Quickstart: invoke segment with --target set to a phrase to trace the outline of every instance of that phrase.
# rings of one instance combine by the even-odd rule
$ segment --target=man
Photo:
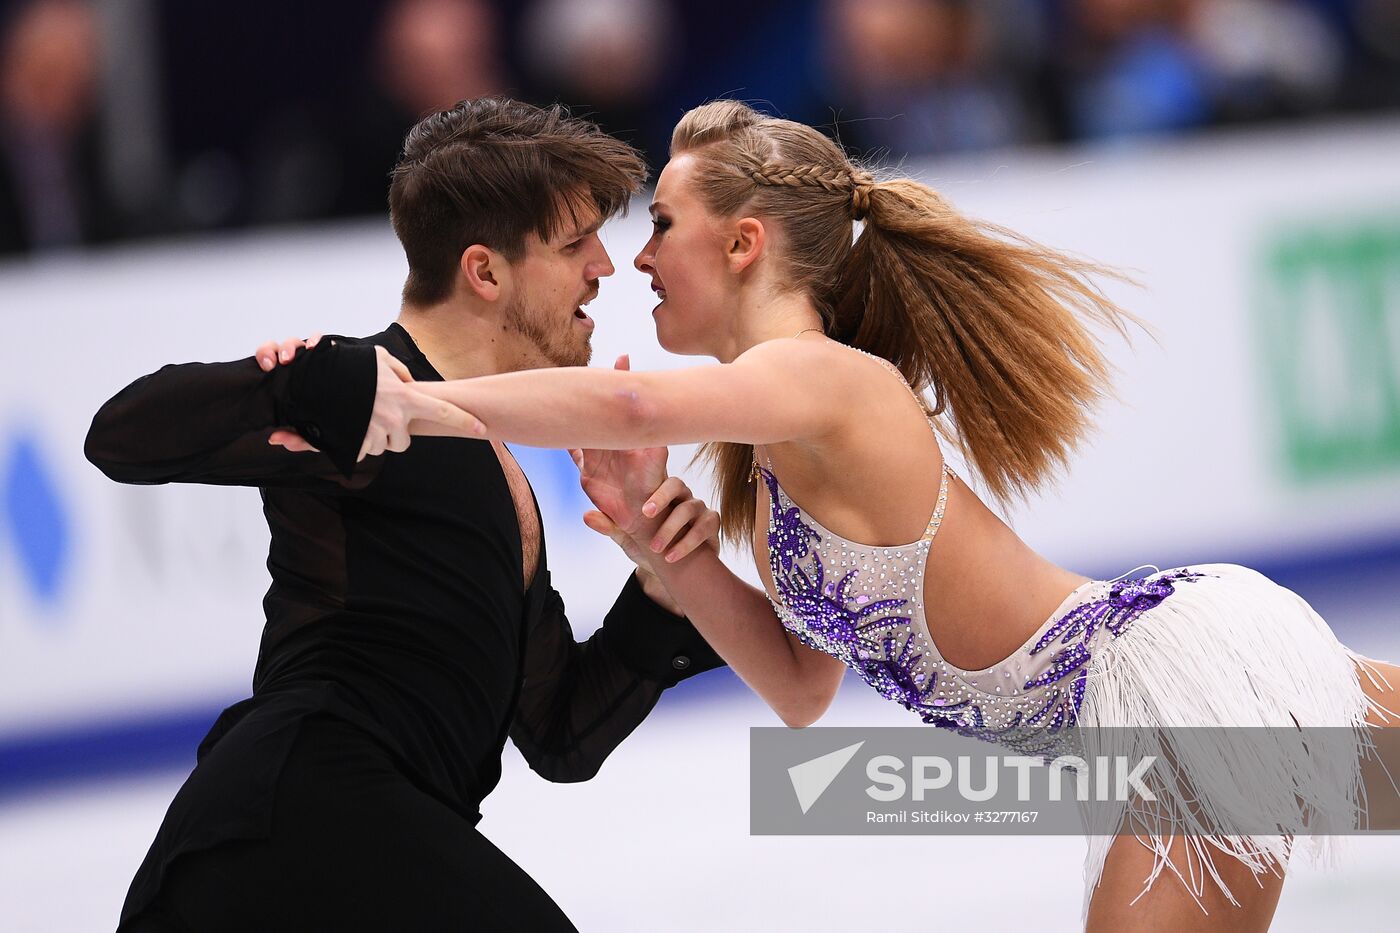
[[[282,359],[168,366],[124,389],[98,412],[87,441],[87,456],[114,480],[139,483],[192,482],[257,485],[272,533],[266,625],[250,698],[227,709],[199,748],[199,763],[175,799],[123,906],[122,930],[573,930],[544,890],[475,830],[481,801],[497,782],[507,733],[537,772],[554,781],[585,780],[650,710],[665,687],[721,663],[688,623],[657,605],[668,598],[653,577],[631,577],[598,633],[577,645],[549,576],[539,516],[527,480],[504,447],[484,440],[422,436],[408,447],[408,424],[463,418],[415,389],[414,382],[588,362],[592,322],[581,309],[614,270],[596,231],[640,187],[645,168],[634,150],[561,111],[487,98],[429,116],[410,131],[390,188],[391,215],[410,265],[401,314],[386,332],[367,338],[326,337],[304,351],[284,344]],[[320,452],[296,454],[268,442],[277,427],[293,429]]]

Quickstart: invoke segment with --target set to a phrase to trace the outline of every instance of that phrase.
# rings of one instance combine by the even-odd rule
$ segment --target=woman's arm
[[[714,547],[705,545],[675,563],[656,561],[651,567],[684,612],[686,617],[716,652],[791,728],[807,727],[827,710],[842,680],[845,668],[839,660],[805,646],[783,629],[765,593],[737,577],[721,560]]]
[[[584,516],[589,527],[614,539],[640,567],[645,566],[654,574],[694,627],[724,661],[772,708],[789,727],[804,727],[816,721],[828,707],[842,679],[844,665],[835,659],[805,646],[783,629],[765,593],[737,577],[719,558],[716,546],[709,541],[675,562],[664,559],[674,532],[662,527],[670,501],[689,498],[689,490],[677,477],[668,478],[648,501],[658,504],[657,518],[631,523],[630,533],[601,511]],[[661,548],[649,547],[655,538],[663,542]]]
[[[855,369],[846,353],[839,358],[829,346],[783,338],[757,345],[731,363],[669,371],[635,372],[582,367],[543,369],[420,385],[423,392],[448,401],[481,420],[492,438],[542,447],[582,447],[624,449],[719,440],[761,444],[818,437],[837,431],[854,407],[847,403],[855,392]]]

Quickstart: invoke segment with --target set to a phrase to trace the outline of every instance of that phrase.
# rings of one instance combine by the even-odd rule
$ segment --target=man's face
[[[594,323],[581,307],[597,296],[600,278],[612,275],[615,269],[598,235],[602,221],[594,210],[546,241],[531,233],[527,238],[524,257],[513,264],[515,288],[504,312],[506,328],[522,336],[537,349],[548,366],[585,366],[591,358],[591,339]]]

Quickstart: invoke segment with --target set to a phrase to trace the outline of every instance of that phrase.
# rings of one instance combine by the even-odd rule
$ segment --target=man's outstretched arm
[[[371,344],[328,336],[313,350],[302,354],[294,363],[265,373],[251,357],[229,362],[172,364],[134,381],[102,406],[95,416],[84,445],[87,458],[113,480],[130,483],[192,482],[241,485],[340,477],[350,479],[374,403],[376,388],[376,349]],[[273,429],[295,423],[318,440],[322,453],[305,459],[266,443]]]

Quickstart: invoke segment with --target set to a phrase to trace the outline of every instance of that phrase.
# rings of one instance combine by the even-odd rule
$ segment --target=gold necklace
[[[824,329],[818,327],[816,328],[808,328],[800,331],[794,335],[794,339],[799,336],[805,333],[810,332],[817,332],[824,333]]]

